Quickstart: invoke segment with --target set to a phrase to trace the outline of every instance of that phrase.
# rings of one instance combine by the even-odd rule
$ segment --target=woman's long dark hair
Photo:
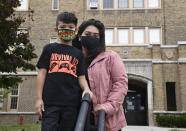
[[[92,52],[86,52],[88,53],[87,60],[88,58],[88,62],[90,62],[99,54],[104,51],[105,51],[106,46],[105,45],[105,30],[104,25],[101,21],[93,19],[88,19],[88,20],[83,22],[79,27],[78,33],[76,37],[73,41],[73,46],[77,47],[78,48],[82,49],[82,46],[80,40],[79,42],[79,38],[87,27],[92,25],[96,27],[97,29],[98,27],[100,37],[99,40],[100,40],[100,44],[99,47],[92,50],[90,51]]]

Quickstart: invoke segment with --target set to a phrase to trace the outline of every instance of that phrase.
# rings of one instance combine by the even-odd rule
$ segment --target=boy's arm
[[[41,110],[44,111],[44,104],[42,98],[43,88],[46,75],[47,71],[47,69],[43,68],[41,68],[38,73],[37,80],[37,94],[36,109],[36,114],[37,114],[41,117],[42,117]]]
[[[88,86],[88,84],[86,80],[85,75],[82,75],[78,77],[78,81],[81,88],[82,88],[83,92],[82,96],[84,96],[85,93],[89,93],[91,98],[93,97],[93,94],[90,90]]]

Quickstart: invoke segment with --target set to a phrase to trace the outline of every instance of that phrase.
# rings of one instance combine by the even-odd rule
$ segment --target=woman
[[[118,131],[127,125],[124,114],[122,105],[128,89],[128,80],[124,65],[119,55],[112,51],[107,51],[105,48],[105,32],[104,25],[99,21],[94,19],[90,19],[85,21],[80,25],[79,30],[77,35],[79,40],[80,40],[81,44],[76,43],[74,46],[81,48],[86,58],[88,67],[88,80],[90,88],[94,95],[92,99],[93,105],[94,115],[95,121],[97,124],[97,114],[98,110],[102,109],[106,112],[105,131]]]

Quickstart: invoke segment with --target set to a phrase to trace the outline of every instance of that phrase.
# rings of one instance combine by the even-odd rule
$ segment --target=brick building
[[[56,35],[53,30],[57,14],[63,11],[71,11],[75,13],[79,20],[79,24],[84,20],[91,18],[100,19],[105,25],[106,42],[107,48],[115,51],[121,56],[126,67],[129,80],[129,90],[124,103],[126,117],[128,124],[135,125],[155,125],[154,115],[159,114],[181,114],[186,113],[186,12],[186,0],[67,0],[22,0],[22,6],[17,9],[17,13],[27,17],[26,23],[22,25],[21,29],[29,31],[31,42],[36,46],[36,52],[39,57],[43,47],[47,43],[55,41]],[[36,80],[37,72],[24,72],[20,70],[17,75],[22,76],[24,81],[9,94],[0,105],[0,124],[11,123],[18,124],[21,114],[26,124],[36,123],[38,119],[34,114],[34,108],[36,95],[35,91],[36,87]],[[34,11],[34,21],[31,21],[27,15],[31,7]],[[32,62],[36,63],[37,59]],[[7,75],[1,73],[0,75]]]

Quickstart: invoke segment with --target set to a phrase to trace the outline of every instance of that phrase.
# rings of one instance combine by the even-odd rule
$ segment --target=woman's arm
[[[125,96],[126,96],[128,88],[128,78],[127,76],[125,67],[119,55],[117,54],[115,54],[111,56],[110,69],[111,76],[112,82],[112,87],[108,95],[107,101],[103,104],[98,105],[95,107],[95,111],[97,107],[98,109],[96,110],[99,110],[101,108],[105,110],[107,114],[107,116],[111,115],[118,111],[119,107],[123,104]]]

